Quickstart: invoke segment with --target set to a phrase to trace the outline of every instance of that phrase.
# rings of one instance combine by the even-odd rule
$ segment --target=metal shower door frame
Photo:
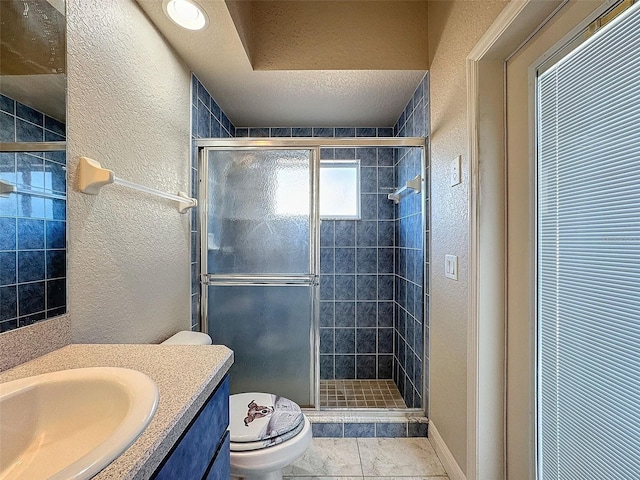
[[[263,141],[236,142],[227,140],[207,139],[198,141],[198,196],[199,206],[198,219],[200,231],[200,327],[202,332],[208,333],[208,290],[210,275],[208,271],[208,255],[203,245],[207,245],[209,203],[208,202],[208,176],[209,172],[208,151],[242,151],[306,150],[310,151],[309,168],[310,193],[309,236],[309,276],[297,275],[244,275],[240,274],[224,275],[215,275],[216,285],[235,286],[263,285],[278,286],[309,286],[311,290],[311,326],[309,334],[311,373],[310,397],[314,403],[314,408],[319,408],[319,355],[315,354],[319,347],[319,273],[320,269],[319,246],[319,206],[318,202],[319,180],[319,147],[300,146],[296,144],[282,145],[268,145]]]
[[[314,151],[311,175],[311,192],[312,198],[310,224],[313,231],[310,237],[310,258],[311,273],[319,281],[320,269],[320,241],[319,188],[320,148],[394,147],[416,147],[421,149],[421,171],[423,186],[421,193],[422,246],[425,253],[429,252],[428,264],[431,264],[430,249],[426,248],[431,239],[430,230],[426,231],[426,222],[429,215],[430,205],[424,205],[429,188],[427,171],[429,166],[428,151],[428,137],[366,137],[346,138],[324,137],[305,137],[281,138],[243,138],[227,139],[207,138],[195,140],[195,144],[198,150],[198,198],[199,206],[198,219],[200,231],[200,327],[203,332],[207,333],[208,297],[207,284],[201,280],[207,276],[207,256],[201,246],[207,244],[208,208],[208,181],[201,181],[208,178],[207,150],[247,150],[308,149]],[[312,326],[310,342],[313,366],[311,392],[315,407],[309,410],[320,411],[320,378],[319,285],[314,285]],[[421,411],[428,415],[425,405],[428,388],[426,380],[427,372],[423,370],[421,390],[423,403],[419,409],[407,409],[407,411]],[[430,296],[430,287],[427,276],[427,269],[423,268],[423,322],[427,321],[425,294]],[[422,355],[423,361],[427,358],[428,346],[424,341]]]

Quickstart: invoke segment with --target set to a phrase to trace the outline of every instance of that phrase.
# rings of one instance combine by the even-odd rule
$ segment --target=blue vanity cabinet
[[[229,478],[229,436],[227,432],[229,421],[229,380],[227,375],[219,385],[178,441],[169,454],[151,478],[158,480],[175,480],[179,479],[192,480],[213,480]]]

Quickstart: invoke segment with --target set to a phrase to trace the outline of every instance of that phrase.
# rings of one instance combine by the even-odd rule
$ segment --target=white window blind
[[[545,480],[577,480],[640,479],[640,9],[635,5],[540,75],[537,82],[537,189],[537,294],[538,350],[537,420],[538,426],[538,478]]]

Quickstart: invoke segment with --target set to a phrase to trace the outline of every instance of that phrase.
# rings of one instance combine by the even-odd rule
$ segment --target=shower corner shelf
[[[87,157],[81,157],[78,166],[78,189],[83,193],[91,195],[97,195],[103,186],[113,183],[133,189],[142,192],[178,202],[178,209],[180,213],[186,213],[188,210],[197,206],[197,200],[188,196],[186,193],[181,191],[176,195],[164,192],[148,187],[144,186],[122,179],[116,176],[113,171],[103,168],[99,162]]]

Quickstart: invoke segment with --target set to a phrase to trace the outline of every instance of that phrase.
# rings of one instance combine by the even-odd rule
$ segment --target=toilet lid
[[[236,452],[258,450],[277,445],[286,441],[294,437],[300,433],[305,426],[304,419],[298,427],[285,434],[270,439],[253,442],[230,442],[230,450]]]
[[[296,403],[286,398],[270,394],[254,392],[230,395],[229,399],[230,405],[230,419],[229,423],[230,439],[231,443],[256,443],[256,449],[283,442],[283,438],[278,441],[274,440],[287,434],[302,426],[304,417],[300,408]]]

